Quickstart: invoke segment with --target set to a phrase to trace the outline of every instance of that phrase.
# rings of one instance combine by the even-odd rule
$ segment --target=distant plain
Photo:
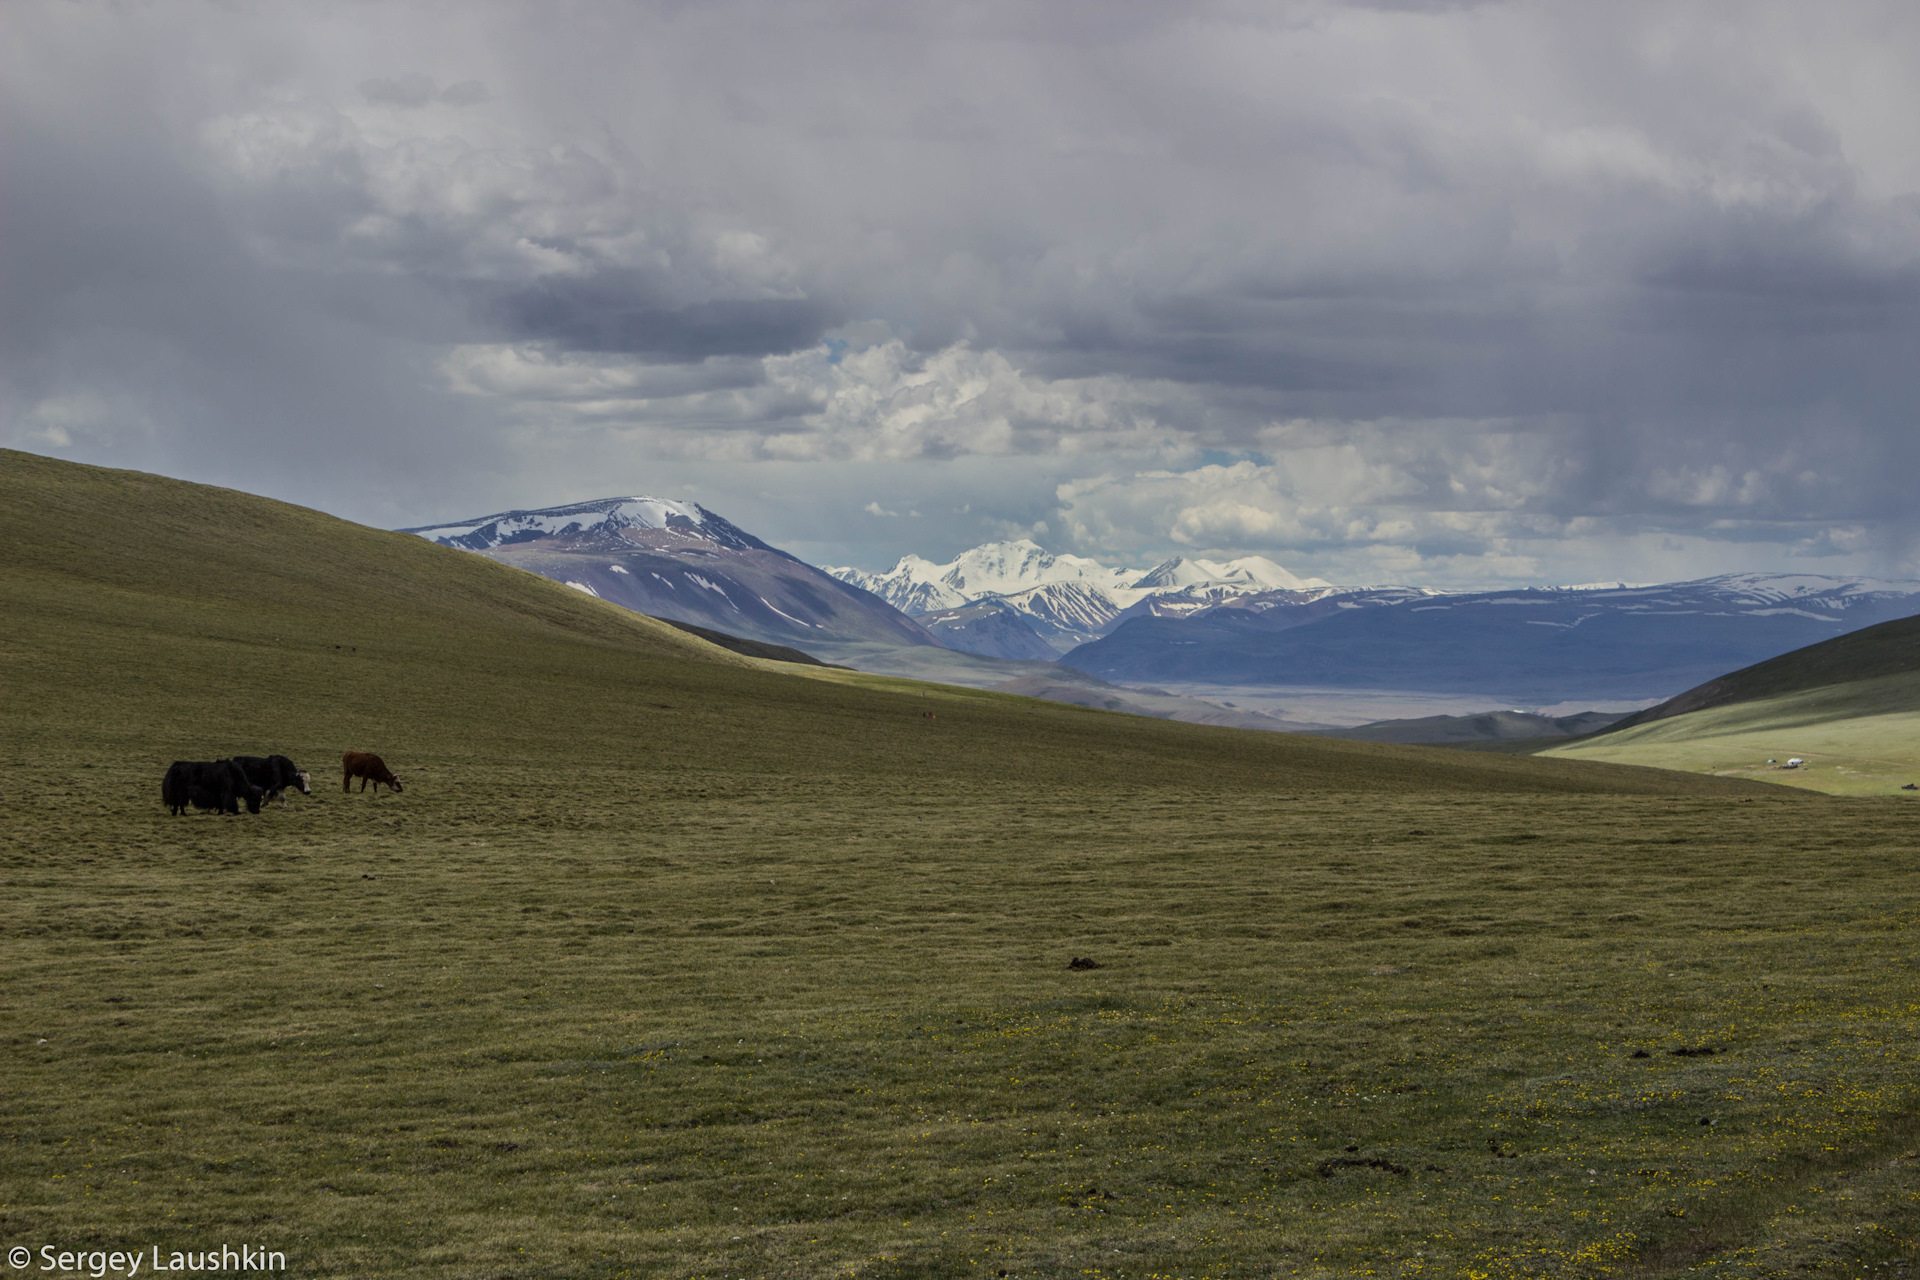
[[[1156,686],[1171,692],[1259,711],[1292,721],[1347,727],[1384,720],[1412,719],[1440,715],[1458,716],[1510,709],[1560,716],[1595,710],[1612,712],[1634,710],[1649,704],[1647,700],[1579,700],[1542,706],[1519,698],[1491,698],[1476,694],[1437,693],[1412,690],[1327,688],[1306,686],[1242,686],[1184,682],[1169,682]]]
[[[0,740],[11,813],[0,839],[5,1074],[0,1101],[0,1243],[266,1244],[308,1276],[1641,1276],[1709,1263],[1722,1276],[1857,1275],[1920,1250],[1920,990],[1912,944],[1917,808],[1675,772],[1315,740],[1168,723],[965,690],[744,660],[507,567],[242,495],[0,454]],[[316,794],[256,817],[167,817],[157,793],[168,760],[281,750],[315,773]],[[345,747],[379,750],[408,785],[399,797],[342,795],[330,770]]]

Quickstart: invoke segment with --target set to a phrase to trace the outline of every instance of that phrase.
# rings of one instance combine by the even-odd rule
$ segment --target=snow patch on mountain
[[[1303,590],[1329,587],[1330,583],[1318,578],[1302,579],[1265,557],[1250,556],[1222,563],[1178,557],[1168,560],[1139,578],[1133,585],[1136,589],[1151,591],[1197,587],[1237,588],[1250,591]]]
[[[1498,592],[1438,594],[1432,602],[1415,606],[1419,612],[1488,606],[1561,607],[1572,594],[1619,612],[1634,614],[1699,614],[1711,616],[1764,616],[1786,613],[1832,622],[1914,596],[1917,583],[1864,577],[1799,574],[1736,573],[1680,582],[1656,584],[1605,583],[1519,589]]]
[[[763,544],[716,514],[695,503],[641,495],[601,499],[550,508],[510,511],[449,524],[402,529],[443,545],[477,551],[552,537],[617,539],[624,530],[657,531],[668,536],[710,542],[732,549],[765,548]]]

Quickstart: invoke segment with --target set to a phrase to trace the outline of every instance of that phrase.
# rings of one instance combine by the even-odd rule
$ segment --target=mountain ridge
[[[1657,705],[1629,716],[1604,730],[1605,734],[1695,712],[1834,686],[1920,672],[1920,617],[1905,617],[1867,627],[1776,656],[1704,682]]]
[[[478,551],[551,537],[574,537],[611,541],[626,529],[658,531],[665,535],[699,539],[732,549],[756,549],[787,555],[698,504],[641,495],[590,500],[545,508],[517,509],[470,520],[396,530],[460,549]],[[597,516],[593,521],[582,521],[580,516]]]
[[[906,646],[940,646],[940,641],[923,626],[856,585],[843,582],[750,533],[698,503],[644,495],[628,495],[542,508],[523,508],[470,519],[409,527],[398,531],[519,567],[643,614],[805,652],[821,642],[874,641]]]
[[[1920,611],[1920,583],[1819,575],[1734,574],[1648,587],[1531,588],[1475,593],[1335,593],[1260,609],[1261,596],[1198,608],[1186,617],[1134,616],[1061,660],[1109,681],[1227,685],[1418,689],[1551,704],[1574,699],[1658,701],[1724,673],[1841,633]]]

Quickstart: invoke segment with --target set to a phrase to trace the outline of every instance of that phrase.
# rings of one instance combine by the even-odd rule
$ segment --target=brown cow
[[[399,780],[388,768],[380,757],[371,753],[359,751],[348,751],[343,756],[343,792],[351,792],[351,781],[357,777],[363,781],[360,790],[364,793],[370,780],[374,785],[374,794],[377,798],[379,786],[385,783],[395,794],[404,790]]]

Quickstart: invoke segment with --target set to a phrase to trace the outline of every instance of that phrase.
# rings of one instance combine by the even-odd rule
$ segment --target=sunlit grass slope
[[[1813,688],[1787,694],[1719,705],[1609,733],[1542,752],[1545,757],[1614,762],[1761,780],[1841,795],[1917,795],[1899,791],[1905,783],[1920,783],[1920,671]],[[1804,758],[1804,767],[1785,769],[1786,760]]]
[[[1867,628],[1784,654],[1707,682],[1595,736],[1537,752],[1542,757],[1613,762],[1767,781],[1838,795],[1900,795],[1904,784],[1920,781],[1920,618],[1905,618]],[[1788,759],[1803,758],[1803,767],[1785,769]]]
[[[1797,649],[1713,679],[1620,722],[1616,730],[1700,710],[1815,691],[1836,685],[1920,673],[1920,615],[1875,625]]]
[[[835,1276],[1662,1275],[1711,1258],[1726,1276],[1876,1265],[1914,1249],[1915,1052],[1912,857],[1920,810],[1683,774],[1234,732],[818,669],[813,680],[740,658],[492,562],[234,493],[0,453],[0,754],[8,819],[0,828],[0,1245],[283,1249],[294,1274],[321,1276]],[[167,816],[157,793],[168,760],[280,750],[316,773],[317,794],[253,817]],[[401,796],[342,795],[327,773],[345,747],[380,751],[408,784]]]

